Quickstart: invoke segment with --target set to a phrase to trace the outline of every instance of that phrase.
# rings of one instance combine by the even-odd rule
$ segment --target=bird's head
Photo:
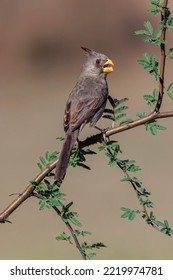
[[[96,52],[85,47],[81,47],[85,52],[87,56],[87,58],[83,66],[82,75],[86,75],[101,76],[99,75],[107,76],[107,74],[112,72],[113,71],[113,67],[114,65],[111,59],[109,59],[106,55],[99,53]]]

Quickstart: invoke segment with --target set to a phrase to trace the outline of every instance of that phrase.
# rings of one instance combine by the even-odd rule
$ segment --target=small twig
[[[165,72],[166,54],[165,42],[166,34],[166,30],[168,30],[164,27],[163,27],[160,39],[163,43],[161,43],[160,47],[161,57],[160,66],[159,83],[159,95],[157,103],[155,107],[155,111],[156,113],[159,112],[163,100],[164,90],[164,82]],[[166,22],[166,13],[168,2],[168,0],[164,0],[164,2],[161,14],[161,22]]]
[[[138,189],[137,189],[135,184],[131,179],[131,178],[128,173],[123,167],[122,165],[121,167],[121,164],[117,162],[116,165],[117,163],[117,165],[122,171],[129,180],[129,182],[135,191],[137,196],[142,194],[141,193]],[[145,214],[148,218],[149,216],[149,215],[146,207],[143,203],[142,208],[143,206],[143,214]],[[160,232],[161,232],[159,228],[160,227],[157,227],[151,220],[150,224],[153,228]],[[112,157],[113,155],[113,154],[110,148],[107,149],[111,155]],[[106,147],[106,142],[105,145]]]
[[[122,171],[128,179],[132,179],[131,178],[127,172],[118,162],[117,164],[118,166]],[[135,191],[137,196],[141,194],[140,192],[136,187],[133,181],[129,180],[129,182],[132,186]],[[149,216],[149,215],[146,207],[143,203],[142,208],[143,206],[143,214],[145,214],[148,218]],[[155,229],[160,232],[161,232],[159,228],[160,227],[158,227],[151,221],[149,225],[150,225]]]
[[[79,251],[81,255],[84,260],[87,260],[87,256],[86,255],[83,251],[78,239],[77,238],[71,225],[67,220],[66,222],[64,222],[69,230],[72,237],[75,243],[77,248]],[[32,196],[37,198],[40,199],[44,198],[45,197],[40,194],[35,192],[34,193],[33,191]],[[59,207],[54,206],[52,207],[55,212],[56,212],[59,217],[61,217],[61,211],[57,208]]]

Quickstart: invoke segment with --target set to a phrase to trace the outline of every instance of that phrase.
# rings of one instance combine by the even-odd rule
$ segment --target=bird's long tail
[[[72,149],[74,143],[76,142],[79,132],[80,131],[76,130],[72,132],[67,132],[66,135],[63,145],[58,162],[57,163],[55,173],[55,180],[58,181],[63,180],[64,176],[65,178],[66,171],[68,164]]]

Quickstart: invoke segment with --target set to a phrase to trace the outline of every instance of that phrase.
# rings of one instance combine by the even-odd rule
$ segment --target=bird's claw
[[[102,140],[104,144],[107,144],[109,142],[109,138],[110,137],[106,136],[106,132],[111,128],[108,127],[100,130],[102,135]]]

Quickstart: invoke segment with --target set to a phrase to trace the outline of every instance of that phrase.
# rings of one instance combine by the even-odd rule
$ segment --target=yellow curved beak
[[[104,64],[103,67],[103,72],[108,73],[113,72],[113,68],[114,64],[111,59],[107,59]]]

